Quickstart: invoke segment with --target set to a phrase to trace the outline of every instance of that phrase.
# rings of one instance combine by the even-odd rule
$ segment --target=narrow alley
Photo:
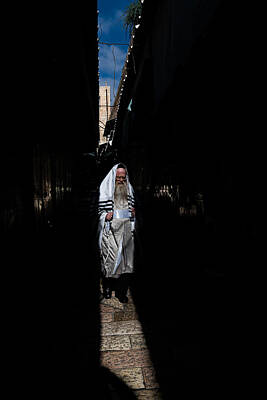
[[[259,74],[248,65],[257,39],[246,39],[246,8],[223,0],[146,0],[138,1],[139,14],[134,17],[127,53],[111,112],[106,107],[104,117],[100,115],[100,97],[108,99],[109,84],[100,94],[98,3],[94,0],[84,4],[36,5],[34,10],[12,10],[8,32],[9,41],[4,78],[9,89],[3,105],[11,104],[6,127],[6,140],[2,139],[0,222],[2,235],[3,349],[4,378],[10,396],[38,400],[44,398],[110,400],[142,399],[167,400],[199,397],[201,384],[207,390],[213,386],[213,400],[225,391],[226,373],[235,364],[231,358],[238,346],[243,350],[251,340],[240,328],[239,320],[250,307],[242,306],[247,296],[239,295],[236,309],[228,283],[237,275],[234,291],[242,286],[250,293],[250,286],[240,284],[240,278],[259,268],[256,248],[261,221],[258,190],[259,169],[256,156],[258,115],[253,108],[258,98],[253,91]],[[108,215],[115,196],[100,202],[101,183],[112,168],[119,163],[126,165],[133,192],[126,192],[130,211],[124,207],[118,211],[127,211],[127,224],[135,217],[136,223],[129,240],[134,241],[132,280],[128,289],[128,302],[119,301],[113,292],[111,298],[104,297],[99,245],[100,208]]]

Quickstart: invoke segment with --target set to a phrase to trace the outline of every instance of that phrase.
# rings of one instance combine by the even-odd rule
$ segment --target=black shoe
[[[128,297],[126,296],[121,296],[123,297],[119,297],[119,301],[122,303],[128,303]]]
[[[103,291],[104,298],[109,299],[112,297],[112,293],[110,288],[105,288]]]
[[[126,295],[116,292],[115,291],[115,295],[121,303],[128,303],[128,297]]]

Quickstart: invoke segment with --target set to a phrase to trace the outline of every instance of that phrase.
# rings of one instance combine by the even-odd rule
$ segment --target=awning
[[[111,131],[114,130],[115,124],[115,117],[114,119],[108,120],[106,123],[104,132],[103,136],[105,137],[109,136]]]

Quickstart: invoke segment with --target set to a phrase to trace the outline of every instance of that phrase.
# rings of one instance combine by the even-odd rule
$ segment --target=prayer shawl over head
[[[133,266],[133,232],[135,228],[135,218],[131,216],[131,212],[134,205],[134,192],[129,180],[127,169],[124,164],[119,163],[114,166],[107,175],[102,182],[99,189],[99,193],[98,212],[99,216],[98,235],[99,245],[101,256],[102,271],[106,277],[118,277],[118,274],[132,272]],[[114,208],[114,196],[115,190],[116,172],[119,165],[122,165],[126,172],[127,201],[128,205],[128,210],[119,210],[125,213],[126,211],[126,219],[122,214],[117,218],[115,218],[115,213],[111,222],[105,220],[108,212],[116,211]],[[122,249],[124,250],[122,257]]]

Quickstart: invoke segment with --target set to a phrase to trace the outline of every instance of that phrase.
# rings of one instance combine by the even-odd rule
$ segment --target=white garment
[[[108,231],[104,229],[102,237],[101,250],[101,265],[104,276],[117,278],[124,273],[133,273],[134,267],[134,237],[131,231],[131,226],[129,218],[115,218],[110,223],[110,227]]]
[[[111,221],[105,221],[107,213],[115,210],[114,197],[116,173],[119,164],[116,164],[110,171],[101,183],[99,190],[99,205],[98,209],[99,215],[99,222],[98,231],[99,245],[101,257],[101,265],[103,274],[107,277],[117,277],[122,273],[133,273],[134,253],[134,239],[133,234],[135,227],[135,218],[115,218]],[[129,180],[127,169],[124,165],[126,173],[127,198],[128,210],[131,214],[131,211],[134,206],[134,192]]]

